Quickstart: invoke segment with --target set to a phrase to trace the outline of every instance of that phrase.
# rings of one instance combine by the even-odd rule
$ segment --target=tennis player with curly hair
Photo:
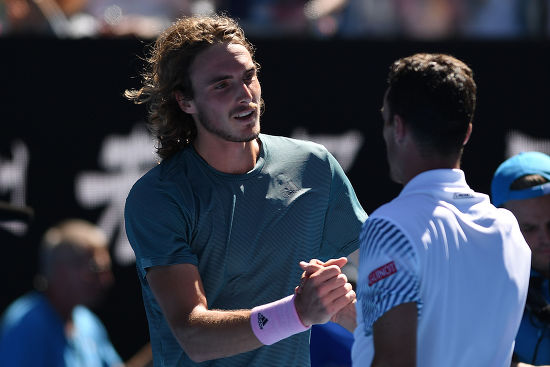
[[[149,323],[155,366],[222,366],[309,366],[309,326],[333,320],[353,330],[355,322],[355,293],[340,268],[347,262],[346,256],[357,250],[360,228],[367,216],[360,204],[348,179],[334,157],[322,146],[314,143],[260,133],[260,118],[263,103],[253,47],[235,21],[224,16],[182,18],[163,33],[152,48],[140,89],[125,92],[128,99],[148,105],[150,127],[158,142],[158,154],[162,161],[135,183],[126,201],[125,218],[127,235],[136,255],[136,263]]]

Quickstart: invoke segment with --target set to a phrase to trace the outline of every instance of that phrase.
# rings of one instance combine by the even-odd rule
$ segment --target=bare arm
[[[416,303],[403,303],[393,308],[388,311],[374,323],[373,328],[374,351],[375,351],[372,367],[378,367],[382,366],[389,367],[412,367],[416,366],[416,343],[417,321],[417,312]]]
[[[255,349],[263,345],[253,333],[250,322],[251,310],[209,310],[200,275],[196,266],[189,264],[180,264],[171,266],[153,267],[147,272],[147,279],[156,298],[176,338],[188,356],[196,362],[226,357]],[[340,272],[337,266],[320,269],[311,276],[312,280],[302,286],[302,293],[296,295],[295,304],[299,317],[305,325],[325,322],[349,302],[346,298],[348,292],[344,282],[338,276]]]
[[[147,280],[176,338],[188,356],[195,362],[199,362],[215,358],[220,358],[255,349],[262,345],[253,333],[250,324],[250,310],[219,311],[215,310],[209,310],[201,278],[196,266],[189,264],[178,264],[169,266],[153,267],[147,272]]]

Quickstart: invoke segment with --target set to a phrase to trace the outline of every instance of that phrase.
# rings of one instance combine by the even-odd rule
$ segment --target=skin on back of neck
[[[461,154],[443,155],[433,151],[431,152],[423,151],[423,153],[414,139],[410,143],[407,149],[402,152],[403,156],[399,161],[401,162],[399,169],[400,171],[399,177],[402,185],[406,185],[411,180],[419,174],[426,171],[437,169],[460,169],[461,158]]]

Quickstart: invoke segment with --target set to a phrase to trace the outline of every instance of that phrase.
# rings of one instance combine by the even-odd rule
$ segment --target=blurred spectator
[[[532,252],[529,288],[524,313],[516,338],[512,367],[528,367],[532,364],[550,366],[550,156],[540,152],[530,151],[520,153],[509,158],[499,165],[493,176],[491,184],[491,198],[495,206],[504,207],[512,212],[520,225],[520,229]]]
[[[215,11],[213,5],[207,0],[113,0],[4,0],[3,7],[3,26],[0,30],[3,34],[16,34],[52,36],[63,38],[93,37],[102,36],[121,36],[134,35],[141,38],[153,38],[178,18],[196,12],[204,11],[210,6],[210,11]]]
[[[331,15],[337,18],[337,24],[334,28],[334,32],[343,37],[391,37],[398,36],[403,38],[420,39],[438,39],[451,37],[456,34],[464,9],[464,2],[459,0],[393,0],[389,1],[369,0],[310,0],[306,6],[306,12],[309,18],[318,22],[317,30],[328,35],[322,22]]]
[[[88,0],[4,0],[4,25],[2,30],[4,34],[47,35],[54,36],[63,38],[68,37],[83,37],[95,35],[99,29],[99,25],[96,19],[84,10]]]
[[[341,14],[340,23],[338,30],[339,35],[348,38],[362,37],[366,36],[383,37],[389,37],[396,36],[400,30],[396,8],[396,4],[392,1],[364,0],[338,0],[345,3]]]
[[[333,34],[348,38],[353,37],[395,37],[415,39],[445,39],[465,36],[471,38],[481,37],[486,38],[490,37],[511,38],[531,36],[548,36],[549,0],[390,0],[386,1],[376,0],[309,0],[305,7],[305,14],[314,24],[315,33],[325,35]],[[326,26],[329,17],[334,25],[330,27]]]
[[[419,39],[439,39],[452,37],[456,35],[463,14],[465,1],[461,0],[395,0],[396,8],[403,35],[408,38]]]
[[[47,231],[43,238],[40,255],[40,269],[36,284],[38,291],[32,291],[14,301],[5,311],[0,324],[0,360],[3,366],[33,367],[48,366],[82,367],[97,366],[122,366],[135,367],[148,365],[152,358],[150,346],[146,346],[125,365],[108,338],[107,332],[100,319],[88,309],[101,301],[102,297],[113,281],[110,256],[107,247],[107,238],[99,228],[83,220],[72,219],[63,222]]]
[[[132,35],[141,38],[154,38],[178,18],[189,15],[204,15],[223,12],[237,19],[250,37],[326,37],[357,38],[399,38],[429,40],[457,38],[506,38],[547,37],[550,33],[548,18],[550,14],[550,0],[3,0],[0,4],[0,34],[29,34],[52,35],[59,37],[114,36]]]
[[[363,17],[365,14],[361,13],[363,2],[344,0],[308,0],[304,7],[304,13],[310,25],[313,34],[320,36],[330,36],[337,33],[339,25],[343,25],[347,24],[352,25],[363,23],[364,18]],[[357,23],[350,18],[345,18],[345,22],[338,16],[342,13],[344,8],[346,8],[346,13],[352,16],[357,15],[361,20]],[[356,3],[359,7],[352,9]]]
[[[495,38],[501,37],[511,38],[540,36],[548,36],[547,22],[548,16],[548,0],[470,0],[468,17],[465,18],[463,28],[463,35],[470,37]]]
[[[465,21],[463,27],[463,32],[465,36],[482,37],[518,37],[522,32],[519,9],[520,1],[516,0],[481,0],[479,1],[470,1],[469,12],[469,16]]]
[[[183,16],[188,15],[196,11],[201,11],[201,4],[204,11],[204,5],[208,6],[208,1],[178,0],[89,0],[88,9],[91,14],[98,20],[101,25],[101,31],[102,35],[122,36],[130,35],[134,35],[141,38],[154,38],[174,21]],[[214,11],[213,6],[210,10]]]
[[[308,35],[308,23],[304,13],[304,7],[307,0],[220,0],[216,2],[216,10],[226,12],[231,16],[239,20],[239,24],[243,27],[249,36],[277,37],[284,36],[300,36]]]

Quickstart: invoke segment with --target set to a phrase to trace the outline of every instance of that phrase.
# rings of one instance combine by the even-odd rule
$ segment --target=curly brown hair
[[[190,79],[189,69],[198,54],[213,44],[222,43],[229,43],[240,44],[247,49],[254,61],[254,46],[246,38],[242,29],[235,20],[224,15],[202,16],[186,17],[178,20],[161,34],[151,48],[142,77],[142,87],[137,90],[125,90],[125,97],[137,104],[146,104],[148,108],[148,127],[157,140],[157,154],[163,159],[168,158],[191,143],[196,136],[197,130],[192,116],[182,111],[175,98],[175,92],[179,91],[187,98],[193,98],[193,91]]]

